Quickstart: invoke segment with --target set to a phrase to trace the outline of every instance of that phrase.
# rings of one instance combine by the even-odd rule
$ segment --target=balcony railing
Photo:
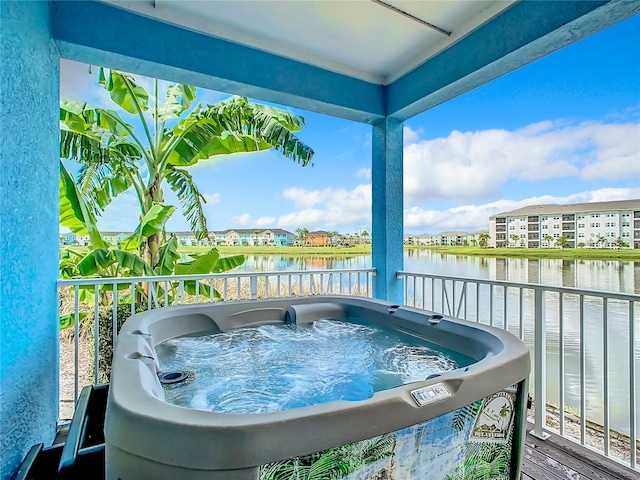
[[[536,436],[544,437],[546,431],[552,431],[579,443],[638,471],[638,394],[637,373],[640,363],[640,329],[637,325],[640,314],[640,295],[612,293],[569,288],[403,272],[398,272],[398,277],[403,279],[406,305],[505,329],[522,339],[532,348],[533,369],[530,381],[530,390],[534,399],[534,409],[530,412]],[[104,278],[58,281],[61,300],[61,316],[68,315],[75,325],[69,329],[68,354],[72,361],[67,372],[67,398],[61,398],[61,418],[69,418],[82,385],[100,382],[100,364],[111,360],[102,358],[100,340],[105,324],[98,319],[107,315],[106,335],[109,341],[115,340],[119,328],[118,313],[144,310],[166,305],[316,295],[350,295],[371,297],[373,269],[336,270],[248,273],[156,277]],[[592,405],[594,392],[602,398],[598,405]],[[602,361],[594,365],[594,347]],[[621,443],[626,446],[622,454],[614,448]],[[82,329],[92,338],[83,340]]]
[[[640,317],[640,295],[603,292],[570,288],[404,272],[399,272],[398,277],[404,280],[405,304],[442,314],[490,325],[507,330],[527,343],[532,351],[533,366],[530,381],[530,392],[534,399],[534,407],[530,414],[534,423],[534,435],[544,438],[548,429],[638,471],[638,426],[639,421],[637,371],[640,365],[640,347],[638,321]],[[618,448],[619,444],[624,447],[621,453]],[[616,447],[612,450],[612,438]]]
[[[107,382],[111,359],[111,349],[116,340],[122,321],[132,313],[163,306],[224,301],[235,301],[268,298],[280,298],[315,295],[346,295],[372,297],[372,278],[376,269],[348,269],[350,270],[284,271],[272,272],[169,276],[75,279],[58,281],[61,320],[74,326],[62,332],[61,338],[68,341],[61,344],[60,379],[61,393],[59,419],[70,419],[82,386]]]

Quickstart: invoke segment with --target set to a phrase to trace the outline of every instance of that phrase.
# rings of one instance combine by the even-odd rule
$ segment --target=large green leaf
[[[273,118],[290,131],[300,131],[305,125],[305,121],[303,117],[281,109],[269,106],[254,103],[252,105],[253,109],[261,112]]]
[[[80,235],[89,235],[92,246],[100,248],[106,247],[96,226],[95,219],[85,203],[68,171],[60,160],[59,164],[60,170],[60,224],[68,228],[73,232]]]
[[[235,256],[220,257],[217,262],[212,271],[212,273],[222,273],[233,269],[237,267],[242,265],[245,261],[245,255],[233,255]]]
[[[203,209],[203,205],[206,201],[198,189],[191,175],[186,170],[174,168],[172,165],[167,166],[166,180],[170,187],[176,194],[181,203],[182,209],[182,213],[189,223],[191,230],[195,235],[197,240],[209,239],[206,217]]]
[[[164,104],[158,106],[158,115],[160,121],[165,122],[169,119],[178,118],[183,112],[189,108],[196,95],[196,87],[184,84],[176,84],[168,87],[166,96],[166,100]]]
[[[68,129],[77,133],[90,134],[98,139],[102,138],[105,134],[119,136],[127,136],[132,129],[132,126],[126,123],[115,110],[104,109],[84,101],[65,96],[61,98],[60,107],[60,122]]]
[[[120,247],[125,250],[134,250],[138,248],[146,238],[163,230],[166,223],[175,210],[175,207],[158,203],[153,205],[149,211],[145,215],[131,236],[124,240]]]
[[[140,256],[134,253],[121,250],[113,250],[112,253],[115,257],[120,274],[125,273],[121,271],[122,268],[126,269],[128,274],[127,276],[151,276],[155,275],[154,271],[149,266]]]
[[[98,274],[115,263],[116,259],[112,251],[105,248],[98,248],[89,252],[78,264],[78,271],[83,276],[93,276]]]
[[[173,274],[175,263],[180,257],[180,255],[177,251],[178,244],[177,239],[173,234],[170,239],[161,246],[158,253],[158,262],[155,268],[155,274],[160,276]]]
[[[178,275],[203,274],[211,273],[214,269],[219,258],[219,254],[218,250],[214,248],[204,254],[192,255],[192,260],[187,262],[180,262],[175,264],[175,274]]]
[[[313,155],[313,150],[298,139],[292,132],[301,128],[305,122],[300,118],[281,110],[252,104],[244,97],[234,97],[203,109],[197,109],[175,126],[171,133],[175,137],[174,141],[166,143],[165,155],[169,163],[178,166],[188,166],[217,155],[264,150],[274,148],[285,156],[305,166],[309,163]]]
[[[101,68],[99,74],[100,82],[109,93],[112,100],[118,105],[126,111],[133,114],[148,110],[149,96],[142,86],[138,85],[132,77],[121,72]]]
[[[192,280],[184,282],[184,290],[187,294],[196,296],[196,292],[204,298],[212,298],[216,300],[222,299],[221,295],[216,289],[212,287],[204,281],[199,281]],[[196,283],[198,283],[197,290],[196,287]]]
[[[71,314],[61,315],[59,318],[60,330],[63,330],[72,326],[75,324],[75,314]],[[79,312],[79,320],[81,321],[88,316],[88,312]]]

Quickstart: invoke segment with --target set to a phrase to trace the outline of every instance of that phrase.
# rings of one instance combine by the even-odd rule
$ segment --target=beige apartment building
[[[515,247],[524,248],[551,248],[560,246],[558,242],[561,237],[566,240],[565,246],[571,248],[579,247],[586,248],[640,248],[640,199],[630,200],[562,205],[534,205],[490,216],[490,242],[492,247],[499,248]]]

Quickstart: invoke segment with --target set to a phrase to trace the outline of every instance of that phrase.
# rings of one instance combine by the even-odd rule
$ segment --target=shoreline
[[[557,259],[562,260],[591,260],[640,262],[640,249],[542,249],[508,248],[503,249],[457,246],[422,246],[404,245],[404,250],[427,250],[446,255],[497,258]],[[293,257],[350,257],[366,255],[371,255],[371,244],[348,247],[332,247],[320,246],[316,247],[254,246],[236,246],[232,247],[222,246],[216,247],[223,256],[240,254]],[[186,254],[203,253],[212,247],[197,247],[179,246],[177,252]]]

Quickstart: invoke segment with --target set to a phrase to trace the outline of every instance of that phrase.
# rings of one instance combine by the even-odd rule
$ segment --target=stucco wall
[[[55,286],[58,258],[58,135],[59,57],[49,34],[49,2],[18,2],[2,0],[0,6],[0,318],[0,479],[10,478],[29,447],[38,441],[50,444],[54,437],[57,415],[58,369],[57,365],[58,351],[57,300]]]

